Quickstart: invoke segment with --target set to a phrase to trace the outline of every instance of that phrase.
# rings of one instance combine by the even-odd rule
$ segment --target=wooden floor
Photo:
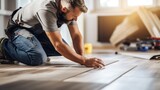
[[[160,90],[160,61],[148,60],[121,55],[107,54],[92,54],[94,55],[90,55],[87,57],[93,56],[95,57],[99,57],[104,60],[105,64],[106,64],[105,68],[101,69],[96,69],[88,68],[84,67],[65,59],[66,58],[60,57],[49,57],[51,58],[51,62],[45,65],[41,66],[33,67],[22,65],[0,65],[0,90]]]

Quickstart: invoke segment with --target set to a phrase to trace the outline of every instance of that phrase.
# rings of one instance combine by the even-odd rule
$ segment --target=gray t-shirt
[[[48,32],[59,31],[60,29],[58,27],[57,23],[58,19],[57,16],[58,4],[59,0],[33,0],[31,3],[26,6],[22,8],[14,15],[12,20],[17,23],[20,24],[18,23],[23,23],[23,25],[21,26],[25,27],[30,28],[39,23],[40,23],[43,29],[44,30]],[[75,21],[73,21],[67,24],[76,23],[76,21]]]

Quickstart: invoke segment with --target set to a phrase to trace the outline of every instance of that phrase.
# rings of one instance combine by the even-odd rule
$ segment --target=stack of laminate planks
[[[117,26],[112,35],[110,39],[110,41],[113,45],[117,45],[121,43],[122,41],[127,39],[130,40],[136,40],[137,38],[152,37],[160,37],[160,21],[158,15],[156,13],[150,12],[152,11],[144,7],[140,7],[136,10],[137,11],[133,13],[125,18],[123,22]]]

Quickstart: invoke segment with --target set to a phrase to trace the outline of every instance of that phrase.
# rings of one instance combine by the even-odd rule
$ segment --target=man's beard
[[[65,23],[68,24],[72,21],[74,20],[67,20],[67,16],[65,15],[68,13],[60,12],[58,13],[57,14],[58,19],[57,22],[57,26],[59,27],[63,26],[61,25]]]
[[[65,15],[68,13],[61,12],[60,14],[59,12],[58,18],[61,22],[68,23],[74,20],[67,20],[67,16]]]

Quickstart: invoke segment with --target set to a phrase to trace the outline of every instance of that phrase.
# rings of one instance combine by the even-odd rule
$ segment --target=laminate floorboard
[[[34,80],[28,81],[28,80],[26,81],[17,81],[13,83],[9,83],[2,86],[0,86],[0,90],[99,90],[103,85],[104,87],[104,84],[96,83],[90,83],[74,82],[68,82],[52,81],[32,81]]]
[[[58,81],[62,81],[69,78],[83,73],[86,72],[93,70],[93,68],[87,68],[85,67],[70,61],[65,59],[66,58],[60,57],[54,57],[54,59],[51,58],[51,62],[47,64],[41,66],[31,67],[33,66],[19,65],[0,65],[0,76],[1,80],[0,85],[4,84],[21,80],[36,80],[41,81],[45,80]],[[110,65],[110,64],[118,62],[117,60],[104,60],[106,61],[105,63],[106,65]]]
[[[0,65],[0,90],[160,90],[160,61],[149,60],[137,58],[130,56],[123,55],[107,54],[93,54],[91,55],[87,55],[87,57],[98,57],[102,59],[105,63],[106,66],[102,69],[99,69],[87,68],[83,66],[68,60],[63,57],[50,57],[51,61],[50,62],[43,65],[34,67],[21,64],[17,65]]]
[[[124,65],[120,63],[121,64],[117,63],[112,64],[110,65],[105,67],[104,69],[100,70],[95,70],[81,74],[77,76],[70,78],[64,81],[67,82],[74,82],[72,81],[76,82],[80,82],[91,83],[95,82],[93,83],[103,83],[107,84],[110,83],[121,76],[122,75],[128,72],[136,67],[137,66],[129,65]]]

